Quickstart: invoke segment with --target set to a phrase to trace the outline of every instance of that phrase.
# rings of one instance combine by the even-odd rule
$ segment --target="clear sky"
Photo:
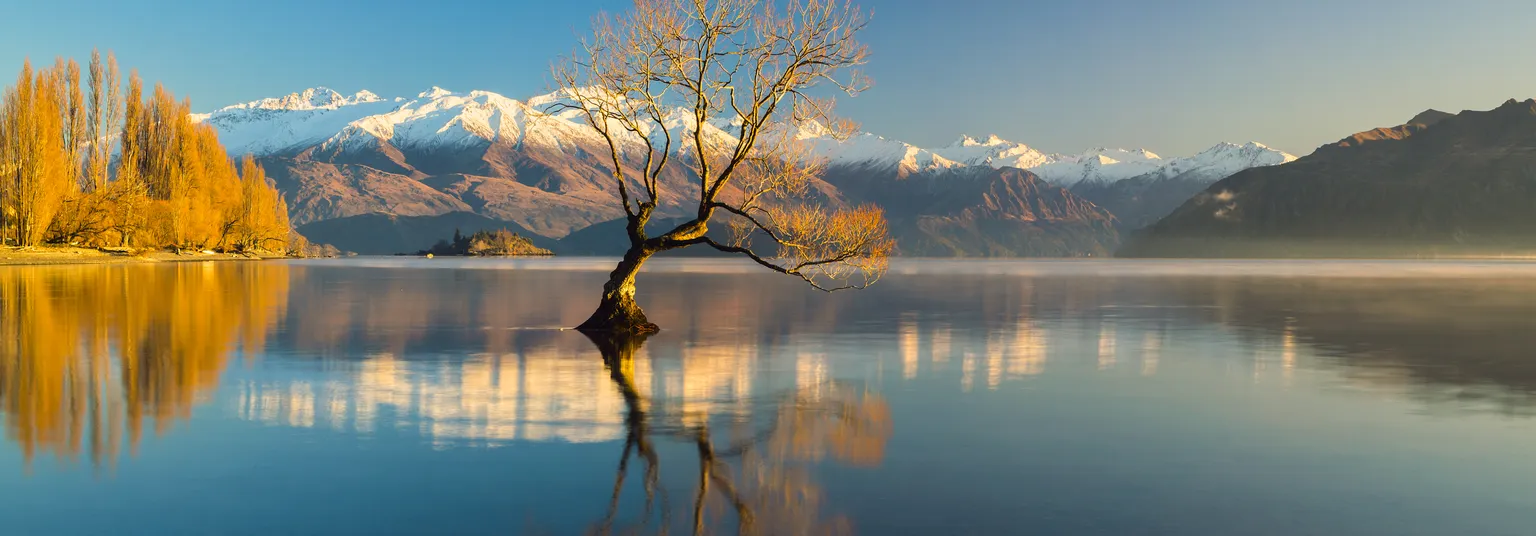
[[[1359,130],[1398,124],[1428,107],[1451,111],[1492,108],[1508,98],[1536,96],[1536,1],[1526,0],[1050,0],[863,0],[875,16],[863,39],[872,49],[873,90],[841,104],[842,112],[874,132],[924,146],[945,145],[962,134],[997,135],[1050,151],[1078,151],[1095,146],[1142,147],[1170,155],[1188,154],[1220,141],[1259,141],[1300,155]],[[456,91],[484,89],[520,98],[545,91],[549,62],[570,48],[596,11],[624,9],[624,0],[384,0],[344,2],[319,0],[6,0],[0,23],[0,66],[13,73],[23,58],[87,57],[91,46],[115,49],[122,63],[192,99],[197,111],[323,85],[347,93],[366,88],[386,97],[414,95],[435,84]]]

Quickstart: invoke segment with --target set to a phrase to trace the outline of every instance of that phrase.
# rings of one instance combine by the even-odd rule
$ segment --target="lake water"
[[[1434,535],[1531,534],[1536,526],[1536,264],[1488,262],[903,262],[869,291],[824,294],[746,265],[722,260],[657,260],[641,280],[641,303],[665,331],[644,341],[597,341],[563,329],[588,315],[611,260],[487,260],[379,259],[0,268],[0,534],[428,534],[735,533],[743,526],[757,534],[925,534]]]

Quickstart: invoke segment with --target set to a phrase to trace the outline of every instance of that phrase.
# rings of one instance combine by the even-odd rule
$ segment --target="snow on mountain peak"
[[[1050,161],[1051,157],[1024,144],[1012,142],[993,135],[984,140],[978,140],[969,136],[962,136],[956,143],[934,151],[947,159],[967,165],[1028,169]]]
[[[1145,149],[1128,149],[1098,147],[1088,150],[1082,154],[1082,158],[1090,158],[1098,156],[1104,156],[1119,161],[1146,161],[1161,160],[1163,157]]]
[[[428,90],[418,94],[418,98],[429,99],[436,99],[453,95],[453,92],[437,86],[433,86]]]
[[[602,143],[602,138],[576,110],[551,111],[551,105],[571,101],[568,90],[535,97],[519,102],[485,90],[458,94],[435,85],[412,100],[398,98],[387,100],[365,89],[348,97],[328,88],[317,87],[280,97],[226,107],[211,113],[193,115],[195,120],[216,126],[230,153],[276,154],[314,147],[350,148],[386,142],[399,147],[444,148],[496,142],[535,143],[564,147],[573,142]],[[789,127],[783,132],[809,144],[813,156],[833,165],[863,166],[918,172],[973,166],[1024,168],[1055,184],[1068,187],[1082,181],[1107,182],[1137,177],[1219,179],[1250,167],[1282,164],[1296,157],[1254,142],[1244,144],[1220,143],[1192,157],[1167,159],[1145,149],[1094,148],[1079,154],[1047,154],[1026,145],[991,135],[984,140],[966,136],[943,148],[927,149],[865,132],[850,137],[836,136],[821,124],[810,122]],[[701,128],[711,144],[733,144],[741,125],[725,116],[696,126],[691,114],[668,114],[665,129],[678,141],[683,133]],[[654,138],[663,135],[659,130],[646,135]]]
[[[1296,157],[1255,142],[1240,145],[1223,142],[1190,157],[1163,159],[1149,151],[1141,150],[1130,151],[1107,149],[1095,149],[1088,152],[1099,165],[1084,165],[1080,163],[1059,162],[1033,170],[1047,180],[1066,187],[1083,181],[1112,182],[1118,180],[1141,177],[1153,180],[1180,178],[1187,180],[1213,182],[1248,168],[1283,164],[1296,159]],[[1103,165],[1110,154],[1124,157],[1128,155],[1139,160],[1125,160],[1113,165]]]
[[[1192,158],[1208,160],[1226,159],[1230,160],[1234,159],[1257,163],[1263,165],[1272,165],[1289,162],[1295,160],[1295,156],[1276,150],[1257,142],[1249,142],[1245,144],[1239,144],[1223,142],[1203,151]]]
[[[331,109],[354,104],[381,101],[378,96],[366,90],[361,91],[351,97],[347,97],[331,89],[324,87],[315,87],[281,97],[263,99],[229,106],[217,111],[243,110],[307,111]]]
[[[958,140],[950,145],[949,148],[964,147],[995,147],[1011,143],[994,134],[988,136],[987,140],[979,140],[968,135],[964,135]]]

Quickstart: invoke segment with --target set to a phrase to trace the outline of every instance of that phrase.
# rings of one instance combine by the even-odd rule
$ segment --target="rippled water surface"
[[[657,260],[641,280],[641,303],[665,331],[646,340],[594,340],[561,328],[589,314],[611,260],[351,260],[329,261],[0,268],[0,534],[552,534],[611,533],[906,534],[1532,534],[1536,510],[1536,264],[1490,262],[903,262],[871,290],[827,295],[746,265],[718,260]]]

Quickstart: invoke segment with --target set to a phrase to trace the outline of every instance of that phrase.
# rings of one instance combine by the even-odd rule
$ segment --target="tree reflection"
[[[867,467],[880,464],[892,427],[888,406],[879,395],[837,383],[800,386],[770,402],[772,417],[763,423],[743,419],[728,424],[724,433],[713,430],[709,420],[692,418],[669,408],[665,401],[651,401],[635,381],[634,361],[647,336],[606,333],[587,334],[600,351],[608,373],[626,404],[626,436],[606,514],[594,532],[602,534],[651,530],[664,534],[677,524],[671,499],[661,481],[661,463],[655,442],[659,439],[681,441],[692,446],[698,462],[688,523],[693,534],[708,533],[712,524],[733,518],[741,534],[838,534],[851,532],[852,526],[846,518],[822,519],[820,491],[804,464],[828,458]],[[634,461],[642,464],[643,513],[636,523],[621,526],[616,521]]]
[[[224,267],[190,263],[165,266],[71,267],[31,267],[0,270],[0,405],[9,438],[18,444],[28,465],[41,451],[72,461],[85,451],[97,467],[114,462],[124,442],[136,448],[146,425],[161,433],[190,415],[194,404],[211,394],[231,352],[238,347],[247,355],[260,352],[270,327],[286,306],[289,276],[285,265],[267,263]]]

